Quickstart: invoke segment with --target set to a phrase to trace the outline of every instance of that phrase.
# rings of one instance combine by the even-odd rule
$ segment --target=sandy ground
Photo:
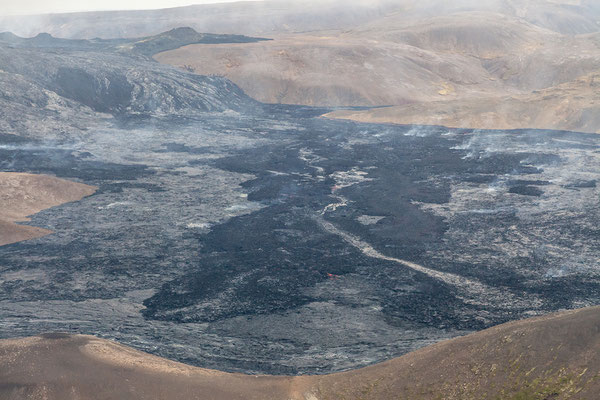
[[[337,399],[489,399],[494,398],[515,399],[519,398],[594,399],[600,388],[598,378],[600,371],[600,307],[560,313],[506,324],[463,337],[436,344],[387,362],[358,370],[330,375],[285,377],[232,374],[188,366],[149,355],[106,340],[81,335],[51,334],[29,338],[0,341],[0,398],[8,400],[35,399],[53,400],[88,399],[249,399],[314,400]]]
[[[79,200],[94,193],[98,188],[49,176],[23,173],[14,173],[0,172],[0,179],[0,227],[0,245],[4,245],[30,239],[41,237],[51,233],[48,229],[16,224],[22,222],[28,221],[28,217],[45,209],[69,202]]]

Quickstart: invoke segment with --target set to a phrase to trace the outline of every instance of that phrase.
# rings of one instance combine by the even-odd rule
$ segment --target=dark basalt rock
[[[98,112],[113,112],[118,113],[123,112],[132,101],[132,93],[134,86],[130,84],[125,76],[114,73],[108,74],[108,76],[95,76],[87,72],[81,68],[73,68],[60,66],[57,71],[54,82],[56,85],[56,92],[64,97],[69,98],[87,106]]]
[[[36,46],[28,39],[19,40],[19,46],[13,46],[0,42],[0,69],[6,73],[0,75],[0,107],[7,111],[3,117],[5,121],[3,134],[11,133],[27,136],[46,136],[82,134],[86,127],[105,117],[96,113],[107,113],[123,121],[151,116],[162,116],[171,118],[195,116],[203,112],[221,112],[229,110],[261,113],[262,106],[247,96],[236,86],[225,78],[195,75],[142,58],[108,49],[106,43],[86,42],[84,47],[65,39],[74,48],[62,47],[63,40],[44,36],[44,43],[59,40],[58,47]],[[7,35],[3,35],[7,41],[11,38]]]
[[[572,189],[597,188],[597,182],[596,180],[592,180],[590,181],[585,181],[575,182],[564,186],[565,188]]]
[[[509,193],[512,193],[527,196],[540,197],[544,192],[540,189],[534,186],[524,185],[517,185],[519,186],[514,186],[509,189]]]
[[[221,34],[199,33],[193,29],[188,27],[180,27],[158,35],[142,39],[132,43],[132,52],[150,57],[161,52],[178,48],[184,46],[194,44],[242,43],[251,43],[271,39],[249,37],[241,35]]]

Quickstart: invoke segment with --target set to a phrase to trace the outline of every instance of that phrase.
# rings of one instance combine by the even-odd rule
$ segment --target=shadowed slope
[[[291,400],[360,399],[546,399],[595,399],[600,387],[597,377],[600,370],[600,307],[567,312],[506,324],[464,337],[436,344],[388,362],[354,371],[322,376],[277,377],[231,374],[192,367],[145,354],[111,342],[87,336],[52,334],[39,337],[0,341],[0,398],[9,400],[32,399],[103,399],[107,398],[132,399],[272,399]]]

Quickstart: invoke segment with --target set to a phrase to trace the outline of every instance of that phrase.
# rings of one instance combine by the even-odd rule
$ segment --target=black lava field
[[[139,69],[148,76],[159,76],[167,97],[178,99],[178,90],[203,91],[202,105],[172,102],[177,115],[133,104],[144,96],[136,87],[136,75],[117,62],[130,56],[117,55],[106,73],[102,66],[77,66],[82,84],[65,88],[58,72],[52,77],[27,75],[40,89],[40,99],[49,87],[63,97],[60,113],[82,107],[77,129],[64,125],[59,115],[48,121],[66,131],[52,136],[38,134],[42,122],[18,132],[5,128],[0,137],[0,171],[44,173],[100,187],[97,193],[80,201],[49,209],[34,216],[29,224],[56,231],[51,236],[0,247],[0,338],[60,331],[87,333],[113,339],[160,356],[219,370],[277,374],[324,373],[354,368],[389,359],[434,342],[523,317],[599,303],[600,217],[600,136],[554,131],[472,131],[438,127],[374,125],[320,118],[326,109],[256,104],[224,79],[198,77],[141,59]],[[126,93],[113,85],[92,103],[82,105],[76,96],[81,85],[93,93],[100,93],[93,76],[101,70],[104,78],[125,84]],[[60,66],[81,53],[65,49],[47,55],[47,64]],[[117,93],[122,105],[118,110],[107,109],[104,103]],[[26,60],[31,49],[5,48]],[[214,90],[220,96],[218,105],[207,97]],[[233,93],[235,106],[228,107],[229,94]]]

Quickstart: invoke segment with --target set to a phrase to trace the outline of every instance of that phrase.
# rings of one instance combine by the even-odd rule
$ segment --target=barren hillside
[[[276,377],[232,374],[192,367],[145,354],[118,344],[88,336],[50,334],[31,338],[0,341],[0,396],[7,400],[41,399],[56,400],[119,398],[123,399],[224,399],[299,400],[354,399],[373,400],[402,399],[474,399],[595,399],[599,390],[600,308],[589,308],[509,323],[474,334],[430,346],[385,363],[350,372],[319,376]]]
[[[556,129],[596,132],[594,74],[600,67],[600,43],[597,33],[575,35],[560,33],[534,21],[520,8],[500,7],[486,1],[478,8],[472,6],[440,16],[432,16],[413,10],[408,15],[420,15],[417,19],[410,19],[405,12],[396,12],[374,21],[347,30],[277,36],[273,41],[249,44],[193,45],[158,54],[156,60],[205,74],[222,75],[232,80],[251,96],[263,102],[331,106],[397,106],[383,109],[339,111],[328,116],[374,122],[412,124],[441,124],[455,127],[509,129],[525,128]],[[573,9],[547,4],[566,18]],[[524,10],[530,13],[536,8],[532,6]]]
[[[401,106],[385,107],[367,110],[339,110],[325,115],[329,117],[374,123],[419,124],[438,125],[450,127],[467,127],[475,129],[505,129],[528,128],[566,130],[593,133],[600,133],[600,99],[598,89],[600,77],[596,72],[561,85],[521,95],[459,99],[453,101],[418,102]]]
[[[155,58],[160,62],[192,69],[198,74],[216,74],[225,76],[233,81],[252,97],[267,103],[299,104],[325,106],[367,106],[400,104],[417,100],[424,101],[442,97],[441,92],[459,92],[465,95],[491,95],[501,90],[500,85],[490,79],[489,73],[479,64],[460,54],[439,55],[434,52],[401,43],[385,42],[362,38],[331,36],[283,36],[272,41],[246,45],[221,46],[217,45],[198,46],[194,45],[159,54]]]

